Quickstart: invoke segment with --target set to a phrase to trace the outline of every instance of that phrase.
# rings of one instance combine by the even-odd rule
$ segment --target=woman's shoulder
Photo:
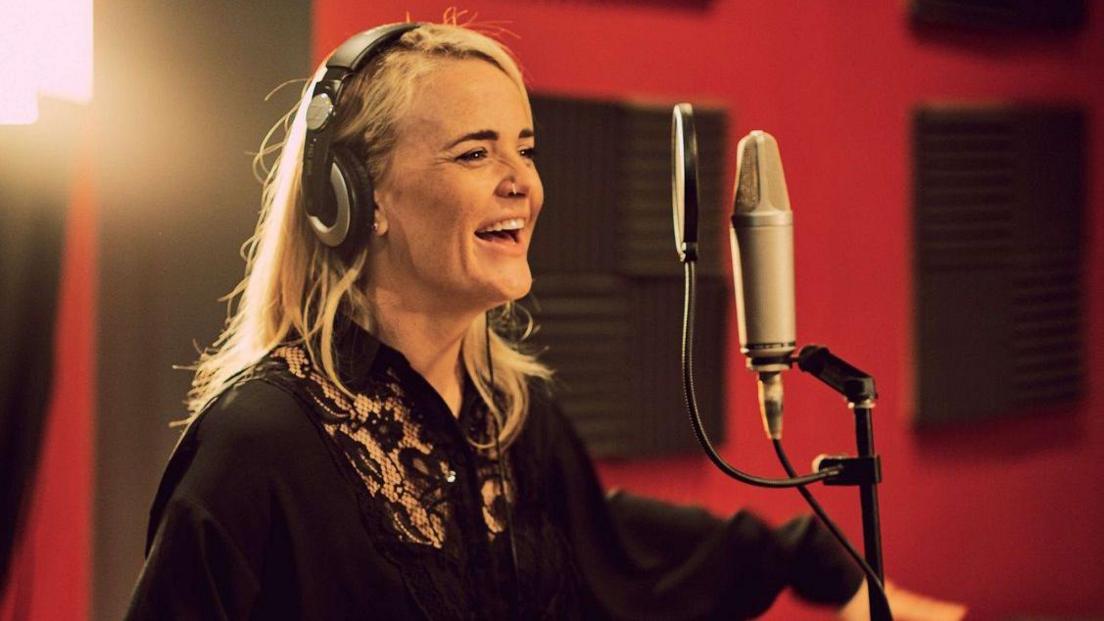
[[[309,418],[308,405],[291,390],[270,373],[260,374],[245,374],[221,393],[187,425],[166,467],[152,510],[151,528],[155,527],[170,499],[209,508],[257,498],[276,481],[296,480],[310,455],[324,454],[318,435]],[[288,459],[293,455],[300,459]]]
[[[205,411],[200,414],[195,422],[197,439],[203,440],[215,436],[228,441],[271,440],[299,429],[306,420],[303,415],[306,405],[293,389],[276,378],[268,376],[258,376],[239,381],[220,394]]]
[[[305,442],[316,441],[309,413],[310,406],[307,400],[296,388],[295,378],[289,373],[285,365],[274,362],[270,355],[242,375],[217,396],[189,425],[181,441],[181,448],[200,449],[215,455],[225,452],[240,457],[263,458],[267,456],[278,459]]]
[[[539,446],[550,448],[565,441],[574,442],[578,436],[571,421],[562,408],[558,397],[555,383],[547,380],[530,381],[528,388],[528,411],[523,430],[523,437]]]

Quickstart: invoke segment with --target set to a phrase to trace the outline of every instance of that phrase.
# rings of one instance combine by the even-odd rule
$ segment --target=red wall
[[[904,2],[735,1],[648,3],[578,0],[515,2],[485,0],[465,3],[484,20],[506,20],[520,38],[510,43],[524,63],[532,89],[570,94],[724,102],[733,114],[731,144],[752,128],[770,130],[780,142],[795,213],[799,340],[824,343],[877,377],[881,396],[874,423],[885,472],[881,501],[887,574],[902,585],[970,603],[976,619],[997,619],[1019,613],[1062,614],[1104,613],[1104,497],[1092,488],[1104,468],[1104,392],[1091,382],[1085,402],[1073,411],[923,435],[910,428],[911,345],[909,113],[921,101],[1060,100],[1082,102],[1090,110],[1087,305],[1090,378],[1104,371],[1099,345],[1104,345],[1104,264],[1099,231],[1104,219],[1101,126],[1092,119],[1104,109],[1104,16],[1094,2],[1087,29],[1074,37],[1025,39],[1016,35],[923,37],[909,30]],[[797,493],[754,490],[726,480],[701,456],[678,459],[601,465],[606,483],[728,512],[749,504],[776,522],[805,509]],[[787,446],[796,464],[807,464],[816,453],[852,451],[852,419],[840,399],[807,378],[794,375],[788,381]],[[376,23],[402,20],[407,10],[414,19],[437,20],[451,2],[316,0],[315,59],[320,58],[347,35]],[[761,474],[779,471],[757,421],[754,390],[732,339],[729,440],[723,452],[734,463]],[[818,496],[856,541],[859,536],[857,494],[852,490],[822,489]],[[766,619],[832,618],[783,600]]]

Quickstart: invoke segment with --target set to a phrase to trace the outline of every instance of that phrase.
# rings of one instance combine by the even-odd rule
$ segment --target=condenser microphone
[[[793,254],[793,219],[777,143],[771,134],[754,130],[738,143],[737,176],[730,238],[741,350],[747,357],[747,367],[759,374],[759,396],[766,432],[771,439],[781,439],[783,398],[781,372],[789,368],[796,341]]]

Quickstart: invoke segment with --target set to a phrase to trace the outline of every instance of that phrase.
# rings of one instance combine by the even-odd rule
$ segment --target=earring
[[[374,233],[379,231],[379,225],[378,221],[374,221],[371,226],[371,229]]]

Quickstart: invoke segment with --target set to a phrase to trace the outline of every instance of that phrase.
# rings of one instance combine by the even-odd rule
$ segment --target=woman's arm
[[[245,554],[224,527],[203,508],[174,500],[167,509],[158,529],[144,567],[134,591],[126,618],[130,620],[191,619],[243,619],[248,618],[260,586],[254,561]]]
[[[719,520],[706,512],[653,501],[630,500],[625,494],[615,498],[611,510],[583,444],[553,402],[543,411],[535,411],[531,422],[545,429],[548,451],[550,512],[568,535],[578,566],[593,597],[611,618],[647,619],[753,618],[768,609],[782,589],[790,586],[805,599],[838,607],[847,602],[859,587],[861,574],[817,522],[805,518],[775,529],[746,510],[727,520]]]
[[[151,510],[146,562],[134,591],[126,619],[248,619],[261,587],[261,574],[272,521],[273,485],[281,462],[287,460],[287,439],[300,432],[302,425],[296,425],[299,410],[298,401],[279,388],[260,381],[251,381],[230,390],[189,426],[169,461]]]

